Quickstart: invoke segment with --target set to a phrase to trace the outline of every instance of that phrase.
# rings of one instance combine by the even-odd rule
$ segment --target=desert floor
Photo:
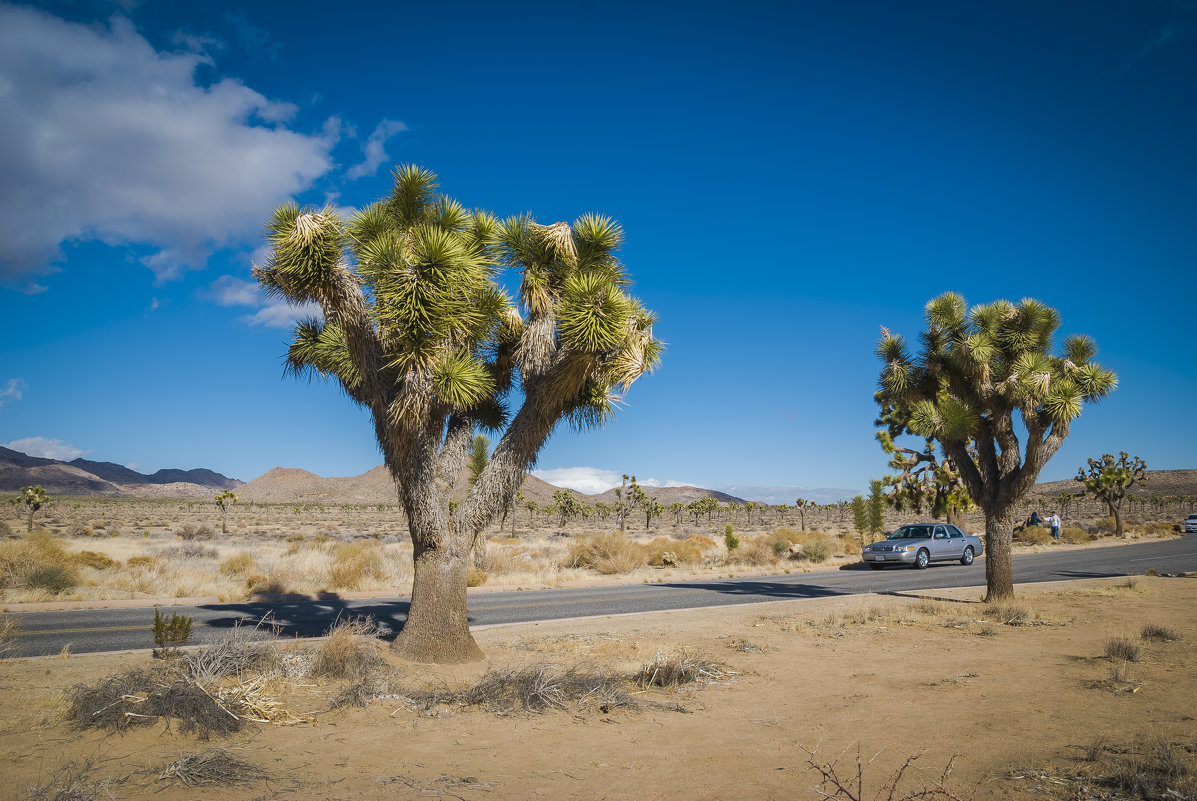
[[[887,798],[886,786],[903,763],[916,754],[893,799],[941,781],[954,798],[1148,798],[1133,788],[1119,791],[1113,777],[1166,772],[1175,798],[1192,798],[1197,761],[1197,582],[1191,577],[1148,576],[1020,587],[1018,604],[997,614],[979,601],[983,588],[938,591],[930,598],[865,596],[507,626],[475,631],[487,662],[444,669],[388,660],[392,686],[362,706],[332,707],[345,681],[274,676],[263,687],[278,720],[289,715],[308,721],[294,725],[254,724],[235,734],[205,741],[158,722],[122,734],[70,727],[65,721],[67,691],[128,669],[158,664],[147,652],[14,660],[0,662],[0,798],[107,799],[414,799],[418,798],[819,799],[820,765],[854,781],[858,750],[865,763],[863,798]],[[709,680],[671,689],[629,687],[628,705],[578,700],[551,711],[502,714],[452,702],[416,704],[410,694],[417,688],[455,689],[474,685],[488,671],[554,668],[636,675],[661,652],[710,661]],[[245,786],[188,786],[163,775],[177,759],[221,747],[268,775]],[[1135,662],[1105,655],[1119,639],[1139,652]],[[1163,636],[1145,637],[1144,626],[1163,627]]]

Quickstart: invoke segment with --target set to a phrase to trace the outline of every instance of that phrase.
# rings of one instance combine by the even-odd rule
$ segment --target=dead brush
[[[134,669],[105,679],[95,686],[77,685],[68,692],[67,721],[78,728],[108,729],[123,732],[131,727],[150,725],[163,720],[169,732],[172,722],[177,722],[181,734],[195,734],[206,741],[211,735],[227,736],[242,729],[242,719],[225,707],[191,678],[172,670],[151,671]]]
[[[1043,614],[1038,611],[1016,602],[996,602],[985,606],[981,616],[985,619],[1003,625],[1014,627],[1025,626],[1062,626],[1063,622]]]
[[[596,707],[605,712],[617,707],[636,707],[635,703],[626,691],[627,679],[598,668],[575,666],[563,669],[549,664],[508,669],[491,669],[473,684],[457,690],[445,688],[404,693],[404,700],[417,709],[426,710],[442,705],[465,706],[478,706],[496,714],[540,713],[577,707]]]
[[[1104,650],[1105,657],[1113,661],[1126,662],[1139,662],[1141,653],[1139,646],[1128,638],[1119,636],[1108,637],[1105,643]]]
[[[589,568],[603,575],[611,575],[628,573],[647,564],[648,556],[642,547],[621,534],[612,533],[594,535],[582,538],[571,544],[564,566],[574,568]]]
[[[228,636],[214,639],[183,655],[188,673],[198,681],[211,682],[221,678],[232,677],[242,678],[250,673],[273,673],[281,669],[277,636],[261,640],[264,626],[272,626],[273,622],[264,617],[252,627],[244,626],[238,620]]]
[[[360,679],[373,674],[388,666],[382,654],[383,647],[378,637],[379,625],[370,617],[356,617],[338,620],[327,631],[324,640],[317,650],[312,666],[312,675],[341,679]]]
[[[731,675],[726,666],[715,661],[696,656],[687,652],[673,653],[658,651],[652,660],[642,667],[636,681],[637,686],[644,688],[654,687],[675,688],[697,683],[713,683],[725,680]]]
[[[31,785],[26,788],[28,801],[110,801],[116,797],[111,791],[108,780],[94,780],[91,776],[95,769],[96,760],[88,758],[78,762],[69,762],[57,768],[45,783],[38,785]]]
[[[260,767],[241,759],[227,749],[215,748],[192,754],[182,753],[176,760],[165,767],[157,777],[159,780],[171,782],[191,787],[206,786],[246,786],[256,782],[269,780],[270,774]]]
[[[880,753],[865,761],[857,743],[855,765],[846,769],[841,767],[847,748],[830,762],[818,759],[818,745],[813,749],[800,746],[807,756],[805,772],[816,774],[820,781],[809,790],[818,798],[839,801],[865,801],[870,798],[874,801],[908,801],[931,799],[942,801],[966,801],[973,797],[973,793],[966,795],[950,787],[950,779],[956,757],[949,759],[936,781],[915,786],[905,779],[915,763],[924,754],[916,753],[908,757],[895,772],[883,780],[869,782],[869,770]],[[866,786],[877,785],[871,795],[866,795]]]
[[[1110,753],[1110,748],[1100,761],[1099,776],[1095,778],[1097,784],[1125,793],[1134,798],[1151,799],[1197,799],[1197,776],[1181,754],[1184,748],[1163,740],[1156,740],[1146,744],[1141,750],[1127,749],[1125,753]]]

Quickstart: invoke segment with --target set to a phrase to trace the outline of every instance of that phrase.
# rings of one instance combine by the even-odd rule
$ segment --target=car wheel
[[[974,555],[972,547],[966,547],[960,560],[961,564],[967,566],[972,564],[974,560]]]
[[[925,549],[920,549],[917,554],[915,559],[914,566],[917,569],[925,569],[929,563],[929,552]]]
[[[881,564],[873,563],[869,563],[870,568],[875,569],[873,570],[878,570],[882,569],[882,565]]]

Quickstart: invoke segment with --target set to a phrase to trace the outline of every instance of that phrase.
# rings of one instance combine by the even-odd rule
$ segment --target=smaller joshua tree
[[[1121,506],[1129,488],[1137,484],[1143,485],[1147,482],[1146,472],[1147,464],[1138,457],[1131,457],[1123,450],[1117,460],[1110,454],[1105,454],[1099,459],[1088,458],[1088,470],[1081,468],[1075,480],[1082,483],[1086,491],[1107,505],[1110,513],[1115,519],[1116,535],[1120,537],[1124,535]]]
[[[215,496],[214,501],[218,507],[222,515],[222,533],[227,535],[227,515],[233,505],[239,501],[237,495],[230,490],[225,490]]]
[[[17,496],[10,498],[9,502],[15,507],[24,507],[27,514],[27,532],[32,532],[34,514],[49,502],[49,496],[40,485],[21,487]]]

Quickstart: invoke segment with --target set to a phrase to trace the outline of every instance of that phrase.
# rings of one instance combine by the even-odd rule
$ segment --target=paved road
[[[838,596],[866,593],[893,593],[985,585],[983,560],[968,568],[955,564],[937,564],[924,571],[905,569],[869,570],[860,564],[839,570],[771,576],[567,589],[481,593],[469,595],[469,612],[472,626]],[[57,655],[68,643],[72,653],[152,648],[153,608],[116,609],[33,612],[17,615],[19,631],[13,656]],[[372,615],[390,633],[400,630],[406,617],[409,599],[332,600],[169,607],[194,619],[192,643],[227,632],[236,624],[252,626],[269,614],[283,636],[318,636],[342,615]],[[1161,573],[1197,572],[1197,535],[1175,540],[1095,549],[1015,556],[1014,567],[1016,582],[1024,583],[1132,575],[1153,567]]]

